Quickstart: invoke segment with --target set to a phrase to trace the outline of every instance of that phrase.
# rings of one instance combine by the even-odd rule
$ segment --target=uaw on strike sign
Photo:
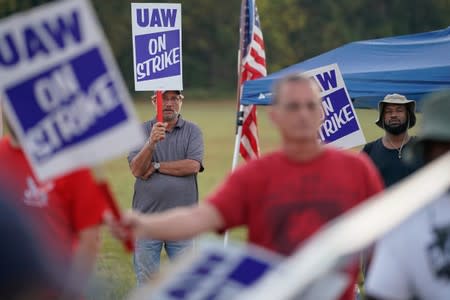
[[[172,268],[172,272],[163,274],[159,280],[138,290],[131,296],[130,300],[156,299],[163,300],[215,300],[234,299],[244,290],[255,284],[262,277],[279,263],[281,257],[258,247],[239,244],[232,244],[224,248],[222,241],[208,242],[200,241],[194,252],[178,259],[177,263]]]
[[[136,3],[132,3],[131,9],[132,19],[134,69],[135,91],[160,90],[183,90],[182,75],[181,8],[181,4]]]
[[[123,153],[141,143],[143,137],[137,120],[134,115],[129,96],[92,8],[86,0],[65,1],[43,6],[21,14],[0,21],[0,90],[4,96],[6,113],[38,177],[42,180],[61,174],[81,166],[93,164]]]
[[[321,92],[322,102],[325,118],[319,132],[321,140],[328,144],[341,148],[349,148],[361,145],[366,143],[366,141],[361,127],[341,73],[337,64],[333,64],[305,72],[305,75],[310,76],[317,82]]]
[[[337,147],[346,149],[355,147],[366,143],[364,135],[347,89],[341,73],[337,64],[332,64],[304,72],[303,74],[315,80],[320,89],[320,95],[322,99],[322,104],[324,112],[324,121],[319,132],[319,137],[323,142]],[[270,104],[266,99],[272,97],[272,92],[268,91],[269,85],[263,81],[264,79],[248,81],[244,84],[242,96],[245,100],[252,99],[252,104],[259,104],[253,100],[257,98],[263,105]]]

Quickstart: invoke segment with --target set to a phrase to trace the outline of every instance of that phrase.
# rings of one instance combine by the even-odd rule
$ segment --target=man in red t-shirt
[[[99,231],[107,204],[105,198],[88,169],[82,169],[50,181],[40,182],[35,176],[20,146],[13,137],[2,137],[0,141],[0,184],[12,193],[15,203],[23,210],[34,226],[37,234],[46,250],[50,252],[53,260],[67,276],[67,281],[70,289],[78,290],[87,283],[88,275],[92,272],[99,247]]]
[[[219,189],[198,207],[178,208],[161,214],[148,216],[132,213],[125,218],[124,224],[133,228],[137,237],[149,237],[157,239],[185,239],[206,231],[227,229],[242,225],[248,226],[249,241],[258,245],[285,255],[291,254],[302,242],[313,234],[324,224],[382,190],[383,186],[379,174],[366,155],[341,151],[322,145],[318,139],[318,131],[323,121],[324,116],[319,89],[313,80],[300,75],[293,75],[280,80],[274,87],[274,100],[269,113],[273,122],[280,132],[282,140],[281,149],[244,165],[231,174]],[[117,223],[112,225],[113,232],[120,237],[126,234]],[[351,297],[353,286],[347,292],[345,298]]]

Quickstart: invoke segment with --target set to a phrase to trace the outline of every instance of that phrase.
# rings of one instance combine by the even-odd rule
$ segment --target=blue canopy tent
[[[241,104],[250,104],[269,105],[271,101],[271,89],[273,81],[287,74],[305,71],[334,63],[338,64],[351,97],[354,101],[355,107],[364,107],[373,108],[377,106],[377,102],[389,93],[399,93],[419,102],[425,94],[444,89],[450,89],[450,27],[442,30],[416,34],[361,41],[350,43],[300,63],[291,66],[260,79],[245,82],[241,98]]]

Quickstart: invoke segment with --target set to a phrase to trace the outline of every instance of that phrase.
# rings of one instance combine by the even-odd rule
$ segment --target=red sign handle
[[[109,187],[107,183],[105,182],[99,182],[98,185],[102,191],[105,197],[108,202],[108,205],[114,217],[117,221],[121,221],[121,214],[119,208]],[[129,252],[133,252],[134,248],[134,244],[132,240],[131,231],[129,235],[123,242],[124,246],[127,251]]]
[[[162,91],[157,91],[156,94],[156,98],[157,116],[157,122],[163,122],[163,106]]]

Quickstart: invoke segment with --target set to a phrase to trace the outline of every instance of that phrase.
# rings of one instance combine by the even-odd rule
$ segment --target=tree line
[[[269,73],[317,55],[352,41],[428,31],[444,28],[450,25],[450,0],[344,0],[328,1],[306,0],[256,0],[266,47],[266,59]],[[239,36],[240,0],[215,1],[207,0],[199,0],[169,1],[159,0],[155,2],[182,2],[183,23],[183,61],[184,83],[186,89],[233,90],[236,84],[237,48]],[[131,26],[131,2],[120,0],[91,0],[130,91],[134,90],[133,77],[133,64]],[[41,0],[0,0],[0,19],[12,14],[51,1]],[[136,2],[152,2],[150,1],[132,1]]]

